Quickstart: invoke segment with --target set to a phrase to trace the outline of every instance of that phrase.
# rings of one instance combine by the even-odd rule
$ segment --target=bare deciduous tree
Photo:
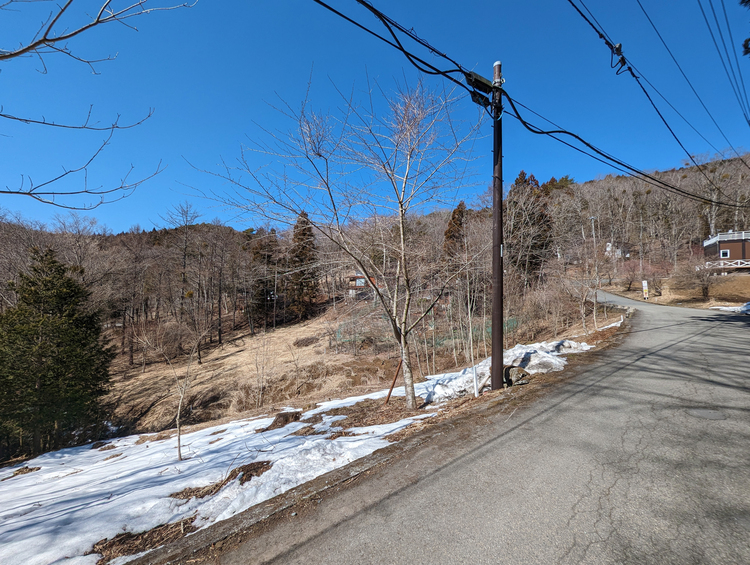
[[[365,276],[400,348],[408,409],[416,408],[409,336],[412,331],[432,309],[448,281],[460,273],[435,276],[434,267],[426,264],[419,215],[440,203],[447,191],[454,193],[464,183],[465,145],[476,133],[476,126],[454,123],[452,115],[453,100],[448,96],[432,92],[420,85],[415,88],[399,90],[393,97],[385,99],[385,111],[378,111],[371,95],[369,107],[359,108],[349,100],[341,117],[312,112],[304,102],[299,112],[288,106],[285,111],[294,122],[294,131],[274,135],[269,143],[243,151],[239,166],[212,173],[229,181],[238,189],[234,196],[220,196],[224,202],[251,213],[260,211],[273,221],[291,225],[304,210],[318,235],[331,242],[341,250],[351,265]],[[282,161],[282,168],[275,171],[256,172],[249,162],[250,153],[256,156],[258,152]],[[425,303],[416,314],[412,307],[417,298]]]

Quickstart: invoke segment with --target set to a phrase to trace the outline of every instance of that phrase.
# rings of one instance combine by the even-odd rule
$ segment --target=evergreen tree
[[[319,281],[318,256],[313,229],[307,214],[303,211],[299,214],[293,230],[293,237],[292,246],[289,252],[289,266],[290,272],[287,298],[289,311],[299,320],[305,319],[313,314],[318,291]]]
[[[463,250],[465,234],[464,227],[466,216],[466,205],[462,200],[453,211],[444,235],[444,241],[443,248],[444,252],[449,258],[453,258]]]
[[[268,231],[260,228],[251,235],[250,249],[252,261],[252,278],[249,310],[249,314],[253,328],[262,324],[264,329],[268,326],[269,316],[272,318],[270,322],[275,323],[275,308],[278,290],[277,269],[277,262],[279,258],[279,243],[275,230]]]
[[[41,251],[33,250],[31,275],[20,274],[18,285],[11,285],[18,297],[18,303],[0,316],[0,420],[4,431],[13,430],[19,442],[31,440],[31,452],[38,453],[44,449],[57,448],[73,439],[84,439],[86,435],[81,433],[97,423],[98,399],[108,391],[110,363],[114,354],[102,341],[102,327],[98,313],[86,309],[90,293],[77,281],[67,273],[68,268],[56,260],[53,250]]]

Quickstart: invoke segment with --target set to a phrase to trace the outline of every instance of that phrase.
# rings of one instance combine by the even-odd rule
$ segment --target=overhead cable
[[[700,0],[697,0],[702,15],[722,64],[726,75],[732,89],[745,119],[750,126],[750,116],[747,111],[738,92],[734,82],[733,82],[721,51],[702,4]],[[711,4],[712,10],[714,6]]]
[[[476,76],[466,70],[458,63],[417,36],[412,30],[408,30],[375,8],[368,2],[361,0],[356,1],[375,15],[389,31],[395,41],[387,39],[331,7],[321,0],[312,0],[318,4],[403,53],[409,62],[422,72],[429,68],[429,74],[442,76],[468,91],[474,101],[487,108],[489,101],[485,95],[487,91],[485,87],[475,88]],[[729,207],[744,207],[733,203],[707,198],[672,185],[653,176],[598,148],[578,135],[558,126],[510,97],[505,90],[489,85],[508,101],[513,113],[509,114],[516,119],[529,131],[535,134],[548,136],[569,147],[626,174],[633,176],[657,187],[701,203]],[[427,62],[407,50],[396,36],[394,28],[410,37],[415,41],[429,50],[454,65],[456,69],[442,70]],[[623,67],[627,65],[627,71],[639,80],[622,55],[620,45],[616,46],[573,4],[576,9],[608,45]],[[555,126],[556,130],[544,130],[527,122],[518,111],[517,106],[523,107]],[[462,72],[470,87],[457,80],[449,73]],[[572,137],[587,149],[583,149],[564,140],[560,136]],[[699,171],[704,174],[701,167],[696,165]]]
[[[527,122],[521,115],[516,106],[520,105],[503,90],[502,95],[508,102],[514,115],[525,128],[532,133],[550,136],[560,141],[557,135],[563,135],[571,137],[601,157],[627,170],[631,176],[635,176],[653,185],[690,199],[703,203],[719,205],[724,207],[745,208],[744,206],[705,197],[677,187],[639,169],[591,144],[577,134],[561,128],[554,130],[543,130]]]
[[[737,157],[750,169],[750,167],[742,158],[740,154],[730,141],[700,96],[680,64],[669,47],[653,21],[645,9],[640,0],[636,1],[659,39],[663,45],[685,80],[693,93],[725,141],[729,146]],[[722,153],[718,149],[701,134],[661,93],[643,74],[636,69],[636,70],[649,85],[670,107],[679,116],[705,141],[712,147],[717,154]]]
[[[623,53],[621,44],[614,45],[606,36],[605,32],[594,24],[578,7],[572,0],[567,0],[585,21],[592,27],[610,50],[613,58],[617,58],[619,67],[617,74],[625,72],[629,73],[641,89],[654,110],[657,114],[679,146],[683,149],[688,158],[703,176],[710,185],[720,192],[721,188],[716,185],[708,176],[692,155],[687,149],[669,124],[649,94],[632,66]],[[585,5],[582,0],[579,0],[584,7]]]
[[[735,63],[740,81],[741,91],[744,97],[746,108],[750,111],[750,102],[748,101],[748,97],[741,66],[740,66],[737,54],[738,49],[732,48],[732,52],[734,56]],[[730,40],[730,45],[733,46],[735,45],[733,36],[724,0],[721,0],[722,7],[726,24]]]

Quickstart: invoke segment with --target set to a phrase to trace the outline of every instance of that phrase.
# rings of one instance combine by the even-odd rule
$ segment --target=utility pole
[[[503,214],[502,208],[503,196],[502,165],[502,87],[504,81],[502,74],[502,64],[498,61],[494,65],[492,82],[474,72],[465,73],[467,84],[475,90],[471,93],[472,101],[485,108],[490,109],[493,121],[493,266],[492,347],[491,384],[492,390],[502,389],[504,380],[503,353],[504,312],[503,303]]]
[[[502,163],[502,106],[501,87],[503,83],[501,62],[494,63],[492,90],[493,144],[493,300],[492,323],[492,347],[491,386],[492,390],[502,389],[504,379],[503,370],[503,341],[504,325],[503,284],[503,217],[502,206],[503,196]]]

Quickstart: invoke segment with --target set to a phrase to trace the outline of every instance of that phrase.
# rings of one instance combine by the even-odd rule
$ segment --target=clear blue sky
[[[220,192],[225,189],[217,180],[193,170],[187,161],[206,169],[216,169],[221,160],[234,161],[241,145],[260,133],[259,127],[284,127],[283,119],[269,107],[281,98],[295,106],[302,100],[312,71],[312,100],[323,109],[340,105],[332,83],[344,90],[363,91],[367,75],[388,90],[398,81],[415,82],[419,74],[400,53],[308,0],[200,0],[193,8],[154,14],[131,21],[139,31],[117,24],[95,29],[69,42],[71,51],[86,58],[117,57],[95,65],[97,76],[85,65],[57,54],[45,57],[46,75],[38,58],[13,59],[0,65],[0,103],[7,114],[79,124],[92,104],[94,120],[105,126],[120,115],[122,123],[136,121],[154,109],[154,116],[137,128],[119,132],[88,172],[90,185],[113,185],[133,166],[132,179],[148,175],[162,162],[167,168],[125,200],[86,213],[117,233],[137,224],[146,229],[164,224],[161,218],[171,206],[188,199],[202,211],[204,222],[219,218],[239,228],[247,227],[214,203],[194,197],[192,188]],[[686,158],[630,76],[614,74],[605,45],[565,0],[451,2],[443,0],[374,0],[374,5],[468,68],[491,78],[493,61],[502,60],[507,91],[516,99],[609,152],[644,170],[680,167]],[[697,1],[640,0],[734,147],[748,150],[750,130],[741,113],[701,15]],[[690,91],[634,0],[585,0],[590,11],[638,69],[720,150],[728,146]],[[64,131],[0,120],[0,183],[16,187],[24,175],[38,182],[84,162],[103,139],[101,134]],[[505,119],[504,178],[509,184],[522,168],[543,181],[566,174],[582,182],[612,172],[605,166],[546,138],[529,134],[511,119]],[[50,6],[27,13],[28,5],[18,4],[15,11],[0,11],[0,48],[9,49],[36,30]],[[488,121],[474,151],[478,186],[458,196],[470,201],[491,183],[491,125]],[[16,196],[0,195],[0,208],[46,223],[63,211]],[[710,154],[714,151],[658,98],[656,102],[692,154]],[[736,48],[750,33],[750,13],[733,0],[724,0]],[[376,19],[352,0],[330,0],[334,7],[381,33],[385,31]],[[467,96],[461,110],[465,118],[475,117],[475,108]],[[750,87],[750,58],[740,56],[740,64]],[[440,67],[444,63],[415,47],[414,51]],[[441,77],[425,77],[426,84],[443,87]],[[84,181],[79,177],[63,187],[72,189]],[[97,2],[83,2],[91,11]],[[720,11],[721,0],[712,0]]]

